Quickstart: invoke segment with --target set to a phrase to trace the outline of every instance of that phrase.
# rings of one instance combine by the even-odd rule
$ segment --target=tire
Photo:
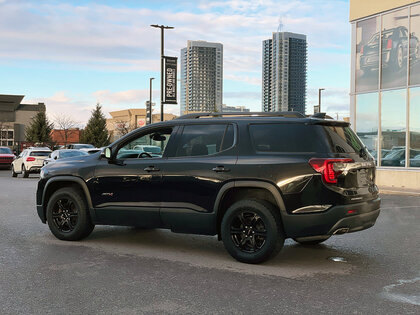
[[[404,67],[404,57],[403,49],[401,45],[401,43],[397,48],[397,49],[395,57],[395,69],[399,71],[400,70]]]
[[[11,169],[12,177],[17,177],[17,173],[15,172],[14,167],[15,166],[11,165]]]
[[[28,178],[29,176],[29,174],[26,170],[25,165],[22,165],[22,174],[24,178]]]
[[[283,246],[284,242],[284,236],[279,211],[269,203],[265,201],[252,199],[239,201],[233,204],[226,212],[223,217],[221,224],[221,237],[226,249],[232,257],[241,262],[254,264],[263,262],[277,255]]]
[[[304,241],[293,238],[294,241],[302,245],[316,245],[321,243],[329,239],[330,237],[329,235],[328,237],[321,239],[318,240]]]
[[[48,202],[46,211],[47,221],[49,227],[54,236],[61,240],[74,241],[80,240],[88,236],[93,231],[94,227],[88,212],[88,206],[83,194],[76,189],[68,187],[66,188],[62,188],[53,193]]]

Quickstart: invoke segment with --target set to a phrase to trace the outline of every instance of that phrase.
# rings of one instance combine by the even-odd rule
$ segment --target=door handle
[[[149,166],[145,168],[144,167],[144,171],[151,172],[156,172],[161,170],[157,168],[156,168],[153,166]]]
[[[216,166],[218,167],[214,167],[212,170],[215,172],[228,172],[231,170],[229,169],[228,169],[223,166]]]

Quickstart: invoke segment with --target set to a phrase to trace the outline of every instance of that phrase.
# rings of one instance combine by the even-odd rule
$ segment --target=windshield
[[[161,149],[160,147],[152,146],[144,146],[143,149],[146,152],[159,154],[161,153]]]
[[[60,158],[65,158],[77,156],[82,156],[87,155],[89,154],[83,151],[64,151],[60,152]]]
[[[0,154],[13,154],[11,150],[8,148],[0,148]]]
[[[405,150],[400,150],[396,151],[393,151],[387,155],[384,159],[392,159],[399,158],[405,154]]]

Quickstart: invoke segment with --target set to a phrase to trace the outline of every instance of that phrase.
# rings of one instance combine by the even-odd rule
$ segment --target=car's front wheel
[[[275,256],[281,249],[284,243],[284,237],[279,212],[270,203],[260,200],[243,200],[235,203],[227,210],[222,220],[221,227],[221,236],[225,247],[232,257],[241,262],[248,263],[261,263]]]
[[[12,177],[17,177],[17,174],[14,169],[14,168],[13,164],[11,167],[11,171]]]
[[[80,240],[88,236],[94,228],[94,226],[91,221],[88,211],[88,207],[85,199],[81,192],[76,189],[68,187],[60,189],[53,193],[53,194],[48,202],[46,215],[48,224],[51,231],[58,239],[72,241]]]

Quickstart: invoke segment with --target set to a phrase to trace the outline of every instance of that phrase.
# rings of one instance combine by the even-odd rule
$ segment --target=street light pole
[[[164,72],[164,29],[173,29],[174,27],[167,26],[154,24],[149,26],[162,29],[161,30],[161,121],[165,120],[164,119],[164,105],[163,101],[164,95],[164,82],[163,78]]]
[[[152,119],[152,80],[156,79],[152,77],[151,79],[150,77],[149,92],[149,102],[148,106],[149,116],[149,122],[147,123],[151,124],[153,122]]]
[[[319,98],[319,106],[318,104],[319,108],[319,113],[321,113],[321,93],[324,89],[325,91],[325,88],[319,88],[319,94],[318,92],[319,96],[318,94]]]

